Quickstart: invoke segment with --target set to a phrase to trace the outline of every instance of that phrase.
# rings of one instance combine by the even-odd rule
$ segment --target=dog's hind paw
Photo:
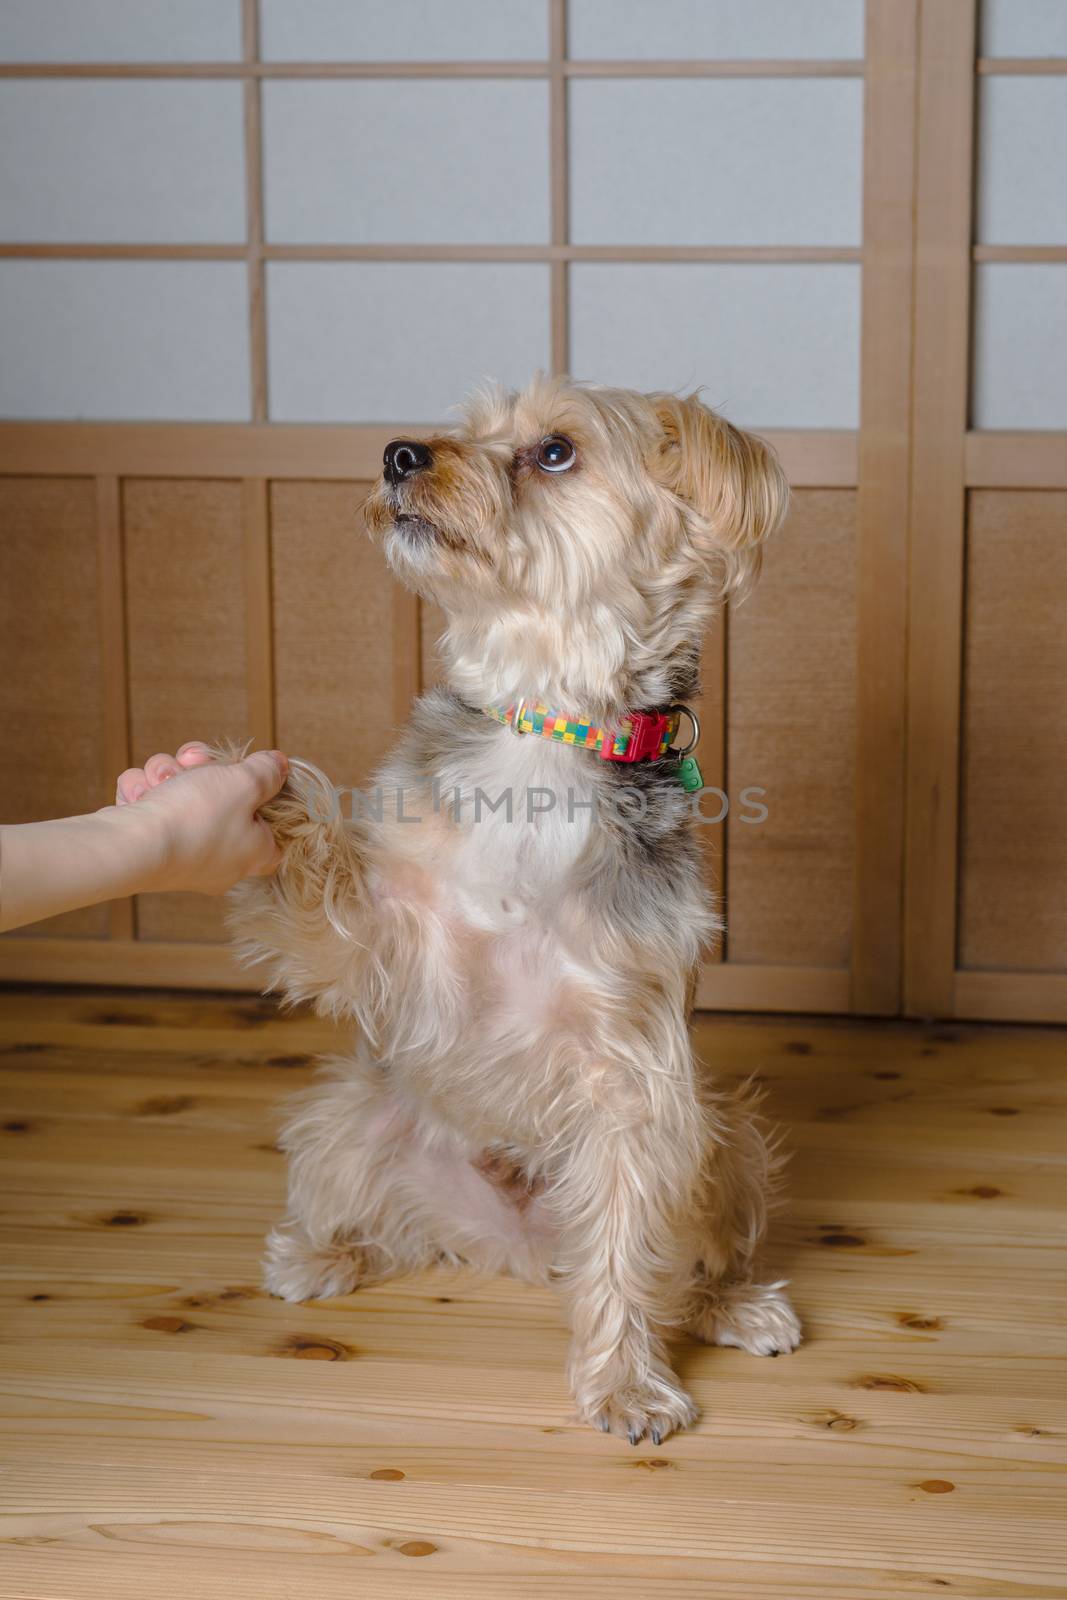
[[[271,1294],[291,1302],[300,1302],[311,1299],[339,1297],[353,1292],[369,1275],[367,1254],[360,1246],[341,1243],[315,1247],[301,1229],[283,1225],[273,1228],[267,1239],[263,1278],[265,1286]]]
[[[775,1356],[793,1351],[802,1341],[801,1325],[785,1293],[783,1283],[762,1284],[727,1284],[718,1289],[712,1288],[689,1327],[696,1337],[706,1343],[742,1349],[751,1354],[763,1356]]]

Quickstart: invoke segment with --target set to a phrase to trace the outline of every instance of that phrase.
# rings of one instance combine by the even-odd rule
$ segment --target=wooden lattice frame
[[[1063,434],[966,432],[969,337],[967,298],[971,261],[1067,261],[1067,246],[974,246],[970,237],[974,74],[1067,74],[1067,60],[976,60],[974,54],[976,0],[868,0],[865,60],[574,62],[566,58],[566,0],[550,0],[549,52],[546,60],[496,63],[269,63],[260,61],[257,0],[243,0],[243,60],[231,63],[3,65],[0,77],[229,78],[244,83],[248,234],[244,245],[0,245],[0,258],[244,260],[249,274],[251,425],[0,424],[0,473],[91,476],[96,481],[104,694],[104,771],[109,778],[129,762],[120,485],[132,476],[227,477],[242,479],[248,699],[256,741],[273,742],[268,481],[287,478],[359,479],[375,475],[388,428],[267,425],[264,263],[273,260],[528,261],[549,266],[552,366],[568,369],[567,266],[578,261],[842,261],[863,263],[862,412],[859,433],[790,431],[772,434],[796,486],[857,487],[857,788],[853,958],[850,970],[710,963],[700,983],[703,1004],[746,1008],[1018,1017],[1067,1020],[1067,975],[957,972],[955,961],[964,500],[967,487],[1067,488],[1067,451]],[[864,77],[866,89],[863,248],[576,246],[568,241],[567,82],[570,78],[732,77]],[[272,245],[264,241],[260,85],[266,78],[545,78],[549,84],[550,240],[543,246]],[[0,974],[9,978],[231,985],[237,980],[221,951],[213,946],[137,944],[132,903],[111,908],[110,940],[7,938],[0,947]],[[706,777],[714,785],[724,779],[726,626],[722,627],[705,662]],[[396,593],[393,702],[401,715],[420,685],[418,602]]]

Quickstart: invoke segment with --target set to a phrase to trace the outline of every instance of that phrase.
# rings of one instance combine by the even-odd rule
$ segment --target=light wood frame
[[[268,482],[287,478],[357,480],[376,476],[384,442],[412,420],[366,427],[268,425],[264,269],[270,260],[535,261],[550,267],[551,365],[568,368],[567,265],[580,261],[861,261],[864,273],[861,424],[858,432],[785,430],[770,435],[795,486],[857,488],[857,717],[854,927],[851,969],[708,963],[697,994],[701,1005],[743,1009],[990,1016],[1067,1020],[1067,976],[955,971],[960,655],[965,490],[969,487],[1067,487],[1067,447],[1061,434],[966,432],[969,278],[972,260],[1067,260],[1067,246],[974,247],[970,238],[973,75],[1067,72],[1067,61],[974,60],[974,0],[867,0],[867,43],[864,61],[570,61],[566,55],[566,0],[549,0],[549,52],[546,60],[502,63],[266,63],[259,59],[257,0],[242,0],[242,61],[230,63],[5,65],[0,77],[238,79],[243,83],[247,186],[245,245],[0,245],[0,258],[245,260],[249,274],[251,424],[0,424],[0,474],[90,476],[96,481],[104,699],[103,769],[107,780],[130,761],[121,503],[123,480],[140,476],[231,477],[242,481],[247,697],[257,743],[274,742]],[[567,83],[573,78],[690,77],[862,77],[866,83],[863,248],[576,246],[568,240]],[[545,78],[549,85],[550,238],[544,246],[273,246],[263,238],[261,84],[266,78]],[[137,943],[132,904],[111,907],[108,940],[11,937],[0,944],[0,978],[252,988],[221,947]],[[419,602],[396,591],[391,695],[399,718],[421,683]],[[722,775],[725,746],[725,620],[705,663],[707,781]]]
[[[973,242],[975,75],[1067,75],[1067,59],[974,59],[978,0],[921,0],[920,64],[915,253],[908,631],[908,766],[904,886],[903,1009],[909,1015],[1067,1023],[1067,974],[962,970],[958,966],[960,761],[967,494],[971,488],[1067,489],[1067,433],[968,431],[971,350],[970,281],[975,261],[1067,261],[1067,246],[976,246]]]

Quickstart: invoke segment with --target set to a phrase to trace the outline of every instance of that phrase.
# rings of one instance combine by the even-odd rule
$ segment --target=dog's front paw
[[[600,1431],[613,1434],[635,1446],[644,1438],[658,1446],[673,1432],[689,1426],[697,1419],[698,1410],[691,1397],[673,1381],[653,1375],[646,1380],[625,1385],[602,1399],[581,1408],[581,1417]]]

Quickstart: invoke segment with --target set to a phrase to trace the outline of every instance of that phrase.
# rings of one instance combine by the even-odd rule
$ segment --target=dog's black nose
[[[385,475],[390,483],[395,486],[404,479],[430,466],[432,461],[431,449],[418,441],[402,439],[390,441],[384,452]]]

